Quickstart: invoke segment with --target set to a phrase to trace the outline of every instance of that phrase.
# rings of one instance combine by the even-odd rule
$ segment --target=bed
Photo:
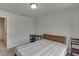
[[[19,56],[65,56],[67,53],[66,38],[67,37],[54,35],[47,34],[43,34],[43,36],[42,40],[39,40],[35,42],[23,45],[16,47],[16,55]]]

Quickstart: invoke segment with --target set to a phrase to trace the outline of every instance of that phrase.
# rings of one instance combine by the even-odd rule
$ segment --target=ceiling
[[[35,10],[34,10],[29,7],[29,3],[0,3],[0,10],[9,11],[7,12],[15,13],[21,15],[30,17],[35,18],[40,18],[48,15],[62,11],[72,9],[79,7],[79,4],[77,3],[39,3],[39,7]]]

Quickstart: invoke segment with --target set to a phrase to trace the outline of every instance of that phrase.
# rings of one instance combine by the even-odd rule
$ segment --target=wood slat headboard
[[[66,37],[64,36],[53,35],[47,34],[43,34],[43,39],[51,40],[54,41],[66,44]]]

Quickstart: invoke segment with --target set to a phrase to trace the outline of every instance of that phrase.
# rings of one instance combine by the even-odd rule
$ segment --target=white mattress
[[[43,40],[39,40],[35,42],[27,44],[20,46],[16,47],[16,54],[19,56],[65,56],[67,53],[67,46],[64,44],[52,41],[47,40],[45,39],[41,39]]]

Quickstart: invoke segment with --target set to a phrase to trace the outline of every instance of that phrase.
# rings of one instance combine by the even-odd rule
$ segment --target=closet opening
[[[0,48],[5,48],[6,47],[6,43],[7,39],[6,41],[7,36],[7,32],[5,31],[7,31],[7,27],[6,20],[4,17],[0,17]]]

